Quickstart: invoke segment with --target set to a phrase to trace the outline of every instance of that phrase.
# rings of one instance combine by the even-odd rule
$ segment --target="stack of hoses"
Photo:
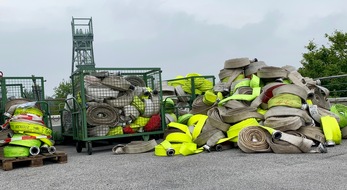
[[[5,143],[9,143],[4,147],[4,157],[8,158],[25,157],[31,155],[37,155],[41,152],[42,148],[48,151],[43,151],[51,154],[55,153],[54,141],[50,139],[52,134],[52,130],[46,127],[42,119],[43,118],[43,114],[41,110],[35,106],[35,103],[28,104],[18,105],[14,113],[9,120],[9,126],[14,133],[11,137],[4,140]]]
[[[161,95],[158,90],[153,90],[146,86],[148,81],[144,80],[143,76],[139,75],[123,75],[120,71],[115,74],[103,71],[101,72],[92,72],[84,77],[84,84],[87,104],[86,114],[87,128],[89,137],[100,136],[107,136],[138,132],[143,132],[143,128],[147,123],[141,122],[144,121],[148,122],[152,117],[155,117],[151,120],[157,121],[157,115],[159,114],[162,101]],[[159,130],[159,128],[150,124],[149,130]],[[163,91],[166,89],[163,86]],[[77,101],[80,103],[83,101]],[[78,98],[81,100],[82,97]]]
[[[224,67],[219,73],[220,80],[216,86],[196,98],[193,102],[191,112],[178,115],[178,120],[172,117],[173,112],[167,112],[166,119],[169,124],[163,143],[158,145],[158,149],[165,150],[189,143],[194,143],[192,151],[201,148],[206,150],[210,147],[226,142],[236,143],[242,151],[247,152],[303,153],[314,152],[323,153],[327,152],[326,146],[340,145],[343,134],[340,130],[345,128],[344,110],[334,108],[330,111],[328,96],[329,92],[326,88],[319,86],[320,82],[300,75],[295,68],[290,66],[278,67],[267,66],[264,62],[255,59],[251,61],[247,58],[237,58],[224,61]],[[182,78],[172,81],[171,86],[178,86],[178,91],[187,82]],[[173,127],[177,123],[187,127]],[[179,147],[174,153],[182,154]],[[204,115],[203,119],[195,119],[200,115]],[[183,136],[175,134],[178,132],[184,134]],[[159,155],[165,155],[161,151]]]
[[[213,87],[213,82],[205,78],[200,74],[196,73],[190,73],[185,76],[186,77],[181,76],[177,76],[176,79],[172,80],[168,82],[168,85],[175,87],[176,90],[176,91],[181,99],[184,99],[181,101],[185,101],[188,99],[184,98],[186,96],[185,93],[192,94],[193,92],[197,95],[200,95],[208,90],[211,90]],[[178,85],[180,87],[176,88]]]

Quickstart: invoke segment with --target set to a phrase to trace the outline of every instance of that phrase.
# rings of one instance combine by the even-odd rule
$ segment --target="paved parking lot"
[[[46,163],[41,167],[21,167],[8,171],[0,171],[2,189],[89,189],[278,189],[346,189],[347,183],[347,141],[343,140],[342,144],[328,148],[328,153],[324,154],[313,153],[301,154],[279,154],[269,153],[247,154],[235,149],[220,152],[202,153],[190,156],[156,157],[153,152],[138,154],[132,154],[114,155],[111,150],[114,145],[109,145],[94,147],[92,155],[87,155],[85,148],[81,153],[76,153],[74,145],[58,145],[57,149],[68,153],[68,163],[63,164],[51,163]]]

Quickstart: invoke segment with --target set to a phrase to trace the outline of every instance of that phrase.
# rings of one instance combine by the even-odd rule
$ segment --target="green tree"
[[[307,53],[303,53],[303,58],[301,61],[302,66],[297,70],[304,76],[313,78],[317,78],[326,77],[323,79],[321,79],[322,85],[329,89],[332,92],[331,95],[336,96],[347,96],[346,87],[346,82],[347,77],[330,77],[332,76],[345,75],[347,72],[347,34],[340,31],[335,31],[330,35],[325,33],[325,37],[328,41],[327,45],[322,45],[319,47],[312,39],[305,48],[307,49]]]
[[[72,94],[72,83],[69,81],[65,81],[63,78],[63,81],[59,83],[59,86],[54,88],[54,97],[57,98],[66,98],[68,94]]]

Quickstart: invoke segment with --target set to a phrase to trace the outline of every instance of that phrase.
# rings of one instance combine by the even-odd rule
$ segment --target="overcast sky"
[[[328,43],[324,37],[325,33],[332,34],[334,30],[347,31],[347,0],[294,0],[288,1],[268,0],[157,0],[26,0],[0,0],[0,70],[7,76],[41,76],[48,80],[45,84],[46,96],[53,96],[53,90],[63,79],[68,80],[71,73],[72,48],[71,17],[93,17],[95,63],[97,67],[160,67],[163,71],[162,75],[163,79],[171,79],[178,75],[185,75],[193,72],[205,75],[215,75],[217,80],[219,71],[223,68],[225,60],[240,57],[257,58],[264,61],[271,66],[278,66],[291,65],[297,68],[301,66],[300,61],[305,50],[304,46],[312,39],[319,45]]]

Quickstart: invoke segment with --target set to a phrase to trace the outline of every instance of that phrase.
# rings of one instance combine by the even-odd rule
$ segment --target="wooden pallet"
[[[48,162],[55,163],[67,163],[67,155],[65,152],[61,151],[57,151],[57,152],[53,154],[45,153],[35,156],[24,157],[12,158],[5,158],[2,156],[0,156],[0,166],[2,169],[6,171],[11,170],[15,167],[22,167],[26,166],[33,167],[38,167],[43,166],[46,161]]]

